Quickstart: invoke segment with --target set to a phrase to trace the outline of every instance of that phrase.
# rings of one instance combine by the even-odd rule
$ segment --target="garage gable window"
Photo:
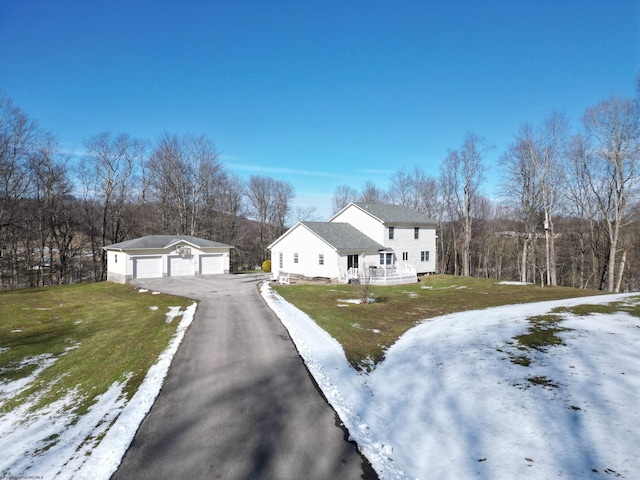
[[[282,269],[283,267],[283,254],[281,251],[279,254],[279,268]]]
[[[298,262],[298,253],[294,253],[293,256],[293,261],[296,265]]]
[[[116,254],[114,254],[114,263],[117,263],[118,257],[118,255]]]
[[[319,265],[324,265],[324,254],[320,253],[322,254],[319,254]]]

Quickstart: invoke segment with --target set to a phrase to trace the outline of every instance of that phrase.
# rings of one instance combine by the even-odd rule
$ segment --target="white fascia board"
[[[164,247],[162,248],[170,248],[175,245],[182,243],[184,243],[199,249],[203,247],[200,247],[200,246],[186,240],[180,238],[169,243]]]

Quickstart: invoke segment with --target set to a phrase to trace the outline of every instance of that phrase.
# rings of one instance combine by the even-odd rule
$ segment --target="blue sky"
[[[448,151],[459,147],[467,130],[475,132],[496,147],[487,155],[487,194],[493,196],[498,173],[495,163],[522,122],[538,123],[554,109],[567,113],[576,127],[584,110],[613,94],[632,96],[640,66],[640,2],[631,0],[389,1],[71,1],[7,0],[0,9],[0,86],[24,111],[57,136],[64,148],[82,154],[82,140],[105,130],[153,140],[161,133],[207,133],[215,142],[227,169],[246,178],[253,173],[291,182],[297,191],[296,206],[316,206],[320,220],[330,215],[330,199],[337,185],[348,184],[358,189],[369,179],[385,189],[394,170],[419,166],[434,176]]]

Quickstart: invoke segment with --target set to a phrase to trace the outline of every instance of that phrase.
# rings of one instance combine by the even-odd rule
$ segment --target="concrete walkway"
[[[348,441],[336,415],[316,387],[282,324],[266,305],[257,288],[257,283],[267,277],[252,275],[213,276],[154,279],[135,282],[145,288],[196,299],[199,303],[195,318],[173,362],[162,390],[154,406],[143,422],[113,479],[282,479],[374,479],[378,477],[353,444]]]

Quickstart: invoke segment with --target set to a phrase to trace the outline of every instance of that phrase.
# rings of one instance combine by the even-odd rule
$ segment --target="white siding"
[[[338,256],[334,249],[302,225],[298,225],[274,245],[271,252],[272,268],[272,278],[277,278],[280,272],[313,277],[334,278],[338,277]],[[324,265],[319,264],[319,254],[324,254]],[[279,263],[280,254],[282,254],[283,263],[281,269]],[[298,262],[294,264],[294,257],[297,252]]]
[[[426,273],[435,272],[436,241],[435,228],[420,227],[418,240],[414,238],[414,226],[395,226],[394,231],[394,239],[391,240],[387,237],[383,243],[387,247],[393,250],[395,254],[395,262],[401,266],[408,265],[415,265],[418,273]],[[429,251],[429,262],[421,262],[421,251]],[[403,252],[408,252],[408,260],[403,262]]]
[[[435,228],[416,225],[395,225],[391,222],[383,224],[366,212],[354,205],[352,205],[330,221],[335,222],[342,222],[349,223],[377,242],[392,250],[394,254],[394,264],[405,265],[415,265],[419,273],[426,273],[435,272],[436,246],[436,237]],[[429,262],[421,262],[421,251],[429,251]],[[388,227],[394,227],[394,238],[390,241]],[[415,226],[419,226],[419,239],[414,239],[414,230]],[[408,260],[403,262],[403,252],[407,252]],[[375,261],[375,265],[379,265],[379,257]]]
[[[127,276],[132,274],[126,270],[129,262],[129,257],[126,253],[117,251],[107,251],[107,280],[119,283],[125,283],[127,280]]]
[[[363,211],[359,208],[353,205],[352,205],[330,221],[335,222],[349,223],[350,224],[375,241],[384,245],[384,241],[385,229],[380,222],[369,214]]]

